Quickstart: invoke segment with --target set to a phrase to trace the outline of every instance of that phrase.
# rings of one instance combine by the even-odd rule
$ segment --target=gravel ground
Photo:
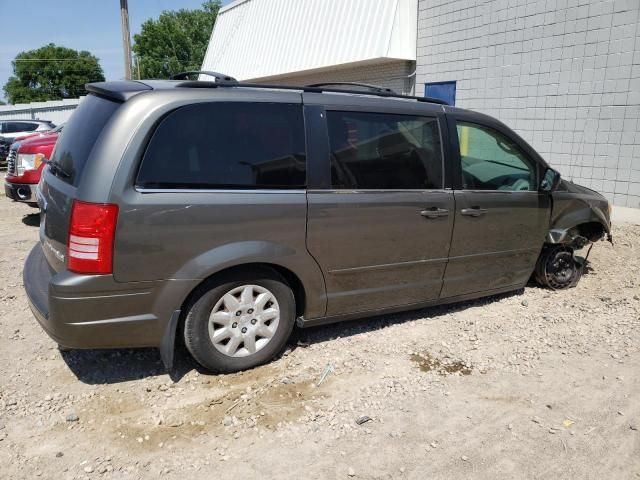
[[[23,292],[21,272],[24,259],[37,237],[37,218],[28,207],[0,200],[0,478],[113,479],[162,478],[175,479],[246,478],[312,479],[567,478],[640,478],[640,226],[622,225],[614,229],[615,246],[602,242],[593,247],[588,272],[575,289],[558,293],[531,286],[517,293],[462,304],[306,330],[278,361],[244,373],[221,376],[207,375],[181,352],[175,372],[164,373],[157,350],[78,351],[61,354],[32,318]]]

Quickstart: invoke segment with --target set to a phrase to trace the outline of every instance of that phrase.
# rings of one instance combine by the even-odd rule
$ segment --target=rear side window
[[[82,172],[94,145],[104,127],[115,111],[122,104],[93,95],[88,95],[80,104],[73,113],[57,141],[51,161],[57,164],[61,168],[55,168],[50,171],[63,180],[75,186],[78,185]]]
[[[39,126],[39,124],[35,123],[24,122],[18,124],[19,131],[23,131],[28,132],[35,131]]]
[[[327,117],[331,154],[331,167],[332,189],[439,189],[443,187],[443,167],[440,135],[437,118],[390,114],[328,111]]]
[[[27,122],[7,122],[4,127],[4,133],[9,133],[30,132],[36,130],[38,124]]]
[[[254,188],[285,189],[305,187],[306,183],[306,160],[302,106],[293,104],[216,102],[196,104],[180,108],[170,114],[160,123],[149,144],[143,158],[136,184],[142,188],[231,189]]]

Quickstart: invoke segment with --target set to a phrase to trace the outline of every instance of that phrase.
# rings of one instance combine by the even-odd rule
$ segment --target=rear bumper
[[[172,315],[177,310],[192,288],[193,282],[172,281],[152,282],[118,283],[109,275],[88,276],[75,274],[65,271],[57,273],[51,270],[44,255],[40,242],[33,248],[26,261],[23,273],[23,280],[30,307],[35,317],[48,335],[61,346],[79,349],[104,348],[157,347],[161,345]]]
[[[36,192],[37,184],[17,184],[10,183],[5,181],[4,188],[5,186],[5,195],[9,198],[15,201],[23,202],[28,203],[36,203]]]

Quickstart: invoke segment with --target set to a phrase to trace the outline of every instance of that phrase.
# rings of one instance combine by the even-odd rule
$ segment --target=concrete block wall
[[[616,205],[640,208],[640,0],[419,0],[416,93],[423,96],[425,82],[457,80],[457,105],[495,116],[514,129],[567,178],[603,193]]]
[[[354,65],[347,67],[338,66],[332,69],[302,74],[292,74],[285,77],[254,79],[260,82],[281,85],[287,84],[296,86],[327,82],[355,82],[372,84],[390,88],[399,93],[411,94],[414,86],[414,79],[412,75],[415,70],[415,63],[410,61],[390,61],[386,60],[373,63]]]

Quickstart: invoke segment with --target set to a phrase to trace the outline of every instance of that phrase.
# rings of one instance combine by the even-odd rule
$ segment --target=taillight
[[[72,208],[67,247],[68,263],[67,268],[71,271],[83,274],[110,274],[113,270],[113,248],[118,212],[118,206],[113,204],[100,204],[83,202],[75,200]]]

